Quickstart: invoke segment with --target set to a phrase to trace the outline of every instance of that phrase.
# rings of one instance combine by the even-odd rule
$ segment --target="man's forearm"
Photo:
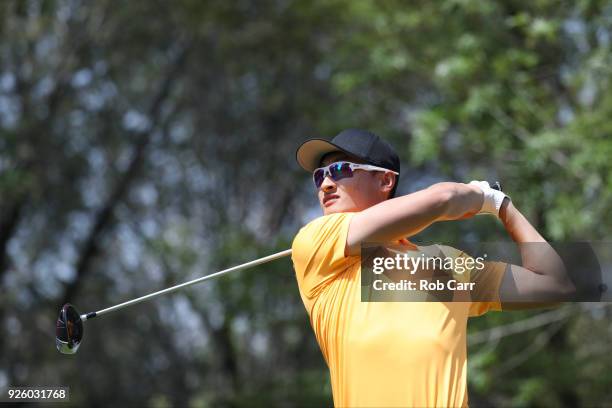
[[[510,200],[506,199],[502,205],[500,212],[500,218],[504,225],[506,230],[514,241],[518,244],[521,252],[523,267],[530,270],[535,273],[552,276],[556,278],[561,282],[566,282],[567,278],[562,260],[556,252],[530,223],[518,209],[516,209]]]
[[[350,225],[347,246],[351,255],[359,252],[359,246],[361,242],[387,242],[414,235],[421,231],[436,221],[449,220],[464,218],[478,213],[483,204],[483,193],[479,188],[460,183],[438,183],[424,190],[404,196],[388,200],[366,209],[355,215]]]
[[[506,230],[513,240],[518,243],[529,242],[547,242],[541,235],[518,210],[508,198],[505,199],[500,209],[499,217],[504,225]]]

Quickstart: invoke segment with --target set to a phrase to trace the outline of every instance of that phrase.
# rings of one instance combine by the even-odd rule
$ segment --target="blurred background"
[[[409,193],[439,181],[502,180],[507,193],[548,240],[606,240],[612,226],[612,3],[608,1],[490,1],[482,0],[402,1],[330,0],[218,1],[4,0],[0,7],[0,392],[10,386],[69,385],[72,406],[331,406],[329,376],[298,293],[291,261],[287,258],[124,310],[86,324],[86,334],[78,355],[59,355],[54,346],[54,326],[60,306],[68,300],[85,313],[290,247],[297,229],[320,214],[311,177],[295,164],[295,148],[308,137],[331,137],[349,126],[370,129],[390,141],[401,154],[403,170],[399,193]],[[612,406],[611,308],[578,303],[553,310],[495,313],[472,319],[469,328],[469,389],[471,406]],[[436,225],[413,239],[421,243],[509,239],[495,219],[481,218]]]

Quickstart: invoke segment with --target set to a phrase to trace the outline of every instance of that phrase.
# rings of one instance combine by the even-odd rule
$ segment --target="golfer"
[[[323,215],[304,226],[295,237],[292,246],[292,258],[300,293],[317,340],[330,372],[334,404],[339,407],[403,407],[464,406],[468,404],[466,373],[467,369],[466,332],[467,318],[500,309],[505,302],[518,302],[545,294],[562,295],[574,290],[559,257],[504,193],[490,188],[486,182],[458,183],[444,182],[405,196],[395,197],[400,171],[399,157],[388,143],[369,131],[351,129],[343,131],[330,141],[312,138],[301,145],[296,154],[299,165],[312,174]],[[435,222],[468,218],[480,213],[489,213],[499,217],[509,235],[517,243],[540,242],[546,249],[544,256],[541,247],[537,252],[521,251],[523,266],[487,261],[478,281],[494,291],[496,298],[486,302],[361,302],[361,243],[372,242],[412,245],[406,238],[416,234]],[[452,256],[469,256],[453,248],[440,246]]]

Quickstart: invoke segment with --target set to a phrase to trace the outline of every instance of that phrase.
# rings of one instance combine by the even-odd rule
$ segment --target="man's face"
[[[389,175],[385,177],[383,172],[373,172],[361,170],[355,170],[353,176],[336,181],[332,180],[329,176],[325,178],[318,190],[318,197],[320,205],[325,215],[342,212],[358,212],[370,207],[383,201],[387,198],[390,190],[388,184]],[[339,161],[347,161],[355,163],[364,163],[363,161],[352,158],[341,152],[334,152],[325,156],[320,166],[323,167]]]

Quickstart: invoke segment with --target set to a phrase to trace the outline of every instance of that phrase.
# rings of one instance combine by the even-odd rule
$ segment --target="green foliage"
[[[273,263],[87,324],[86,340],[75,359],[62,359],[54,352],[49,329],[67,292],[80,308],[93,310],[289,247],[293,236],[317,206],[309,178],[294,163],[294,148],[307,137],[330,137],[347,126],[369,128],[387,137],[400,151],[403,163],[400,194],[437,180],[500,179],[516,205],[547,238],[558,240],[605,240],[612,224],[612,175],[611,10],[608,2],[593,0],[575,2],[455,0],[406,2],[369,0],[222,2],[179,0],[167,2],[130,1],[118,7],[114,1],[16,0],[0,2],[0,288],[0,324],[9,332],[23,335],[0,338],[0,386],[46,384],[70,385],[72,405],[231,406],[329,406],[332,402],[327,370],[300,299],[289,260]],[[601,405],[609,401],[610,312],[577,312],[558,326],[550,325],[469,348],[470,399],[488,405],[549,406]],[[453,243],[463,239],[508,240],[504,229],[483,218],[433,226],[415,239]],[[472,319],[470,334],[526,319],[538,312],[513,312]],[[532,350],[525,360],[511,360]]]

